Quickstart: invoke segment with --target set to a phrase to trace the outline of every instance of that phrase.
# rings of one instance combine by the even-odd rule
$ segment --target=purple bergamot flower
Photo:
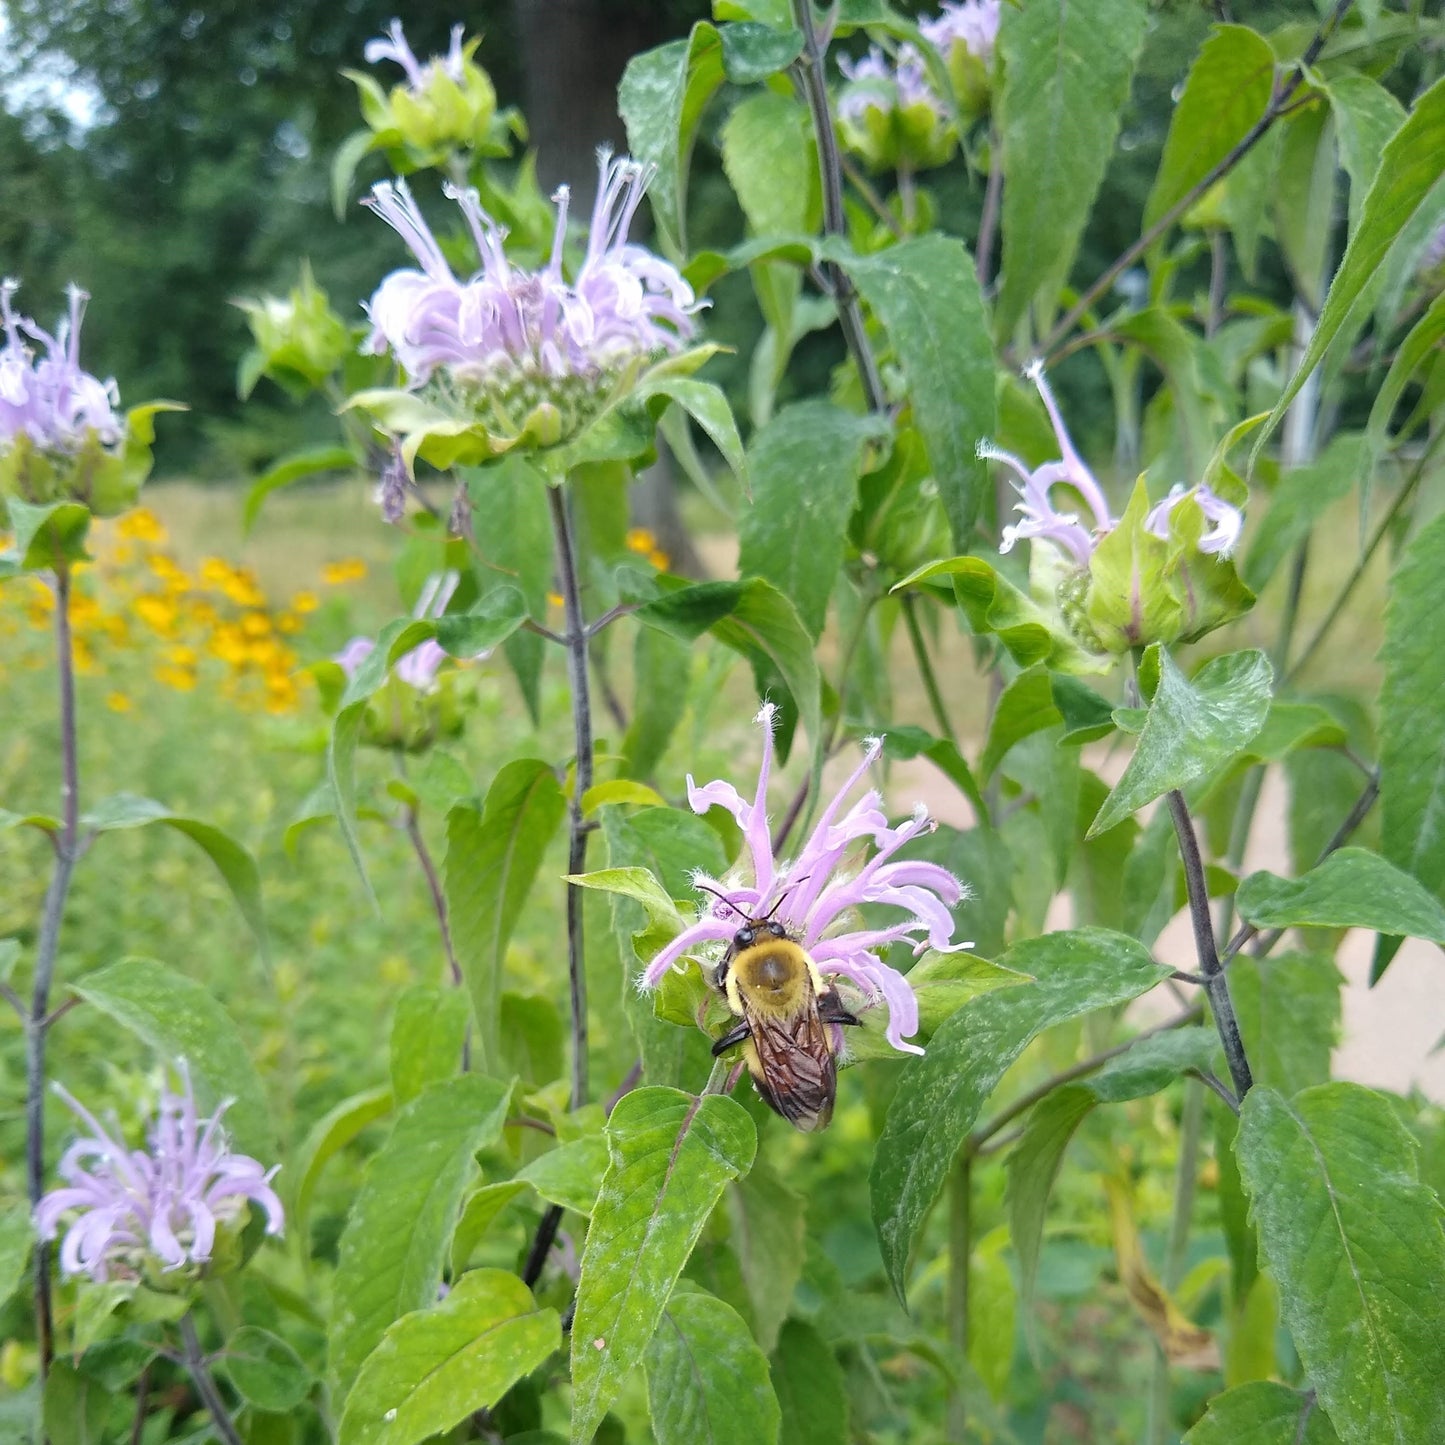
[[[166,1272],[209,1262],[219,1228],[238,1223],[249,1201],[260,1204],[267,1216],[266,1233],[279,1236],[284,1226],[284,1210],[270,1183],[279,1165],[268,1170],[254,1158],[231,1151],[220,1121],[231,1101],[224,1101],[204,1124],[199,1120],[188,1067],[180,1063],[181,1093],[163,1087],[147,1150],[129,1150],[59,1084],[55,1089],[90,1131],[66,1149],[57,1170],[65,1185],[44,1195],[35,1209],[34,1224],[42,1241],[55,1238],[62,1216],[76,1213],[64,1235],[58,1259],[64,1274],[88,1273],[94,1281],[143,1278],[151,1264]]]
[[[570,199],[567,186],[554,193],[557,214],[550,258],[538,271],[517,266],[504,252],[505,230],[484,211],[475,190],[448,187],[445,193],[461,207],[482,266],[464,281],[455,275],[404,182],[380,182],[366,203],[405,239],[421,268],[395,271],[382,282],[366,308],[373,328],[366,347],[377,355],[391,350],[413,390],[428,388],[452,410],[470,412],[501,436],[518,436],[541,406],[555,410],[561,437],[572,434],[603,407],[621,382],[649,361],[681,350],[694,333],[693,317],[703,306],[676,268],[627,237],[650,177],[648,167],[599,151],[599,183],[585,254],[571,281],[562,267]]]
[[[776,706],[767,703],[756,717],[763,730],[763,755],[754,797],[749,803],[729,781],[716,780],[699,787],[687,776],[689,803],[698,815],[717,805],[728,810],[741,828],[750,866],[721,881],[695,874],[696,886],[722,894],[648,964],[639,982],[654,988],[668,969],[687,956],[714,963],[745,917],[773,916],[796,937],[822,975],[845,978],[861,991],[866,1005],[884,1001],[889,1011],[886,1038],[899,1051],[922,1054],[922,1048],[904,1041],[918,1030],[919,1006],[906,976],[882,960],[880,951],[895,940],[910,938],[916,955],[928,949],[949,952],[972,946],[952,939],[955,925],[951,909],[966,896],[966,888],[946,869],[936,863],[894,858],[906,842],[937,827],[922,804],[901,824],[889,826],[878,791],[870,789],[844,812],[844,801],[882,752],[882,739],[869,739],[859,766],[829,802],[796,858],[780,861],[774,854],[766,809]],[[907,914],[902,921],[876,929],[865,928],[855,911],[863,904],[890,905]],[[865,862],[862,855],[871,842],[875,851]]]

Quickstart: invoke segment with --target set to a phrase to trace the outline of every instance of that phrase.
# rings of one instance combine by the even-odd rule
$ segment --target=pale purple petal
[[[730,940],[738,924],[706,915],[680,933],[649,963],[640,978],[640,985],[645,988],[655,987],[669,968],[681,958],[697,949],[700,944]]]
[[[1242,532],[1243,514],[1239,509],[1221,499],[1205,483],[1189,490],[1177,483],[1165,498],[1146,515],[1144,526],[1147,531],[1163,540],[1168,540],[1171,533],[1173,511],[1185,498],[1193,497],[1211,527],[1200,539],[1197,547],[1200,552],[1228,558],[1232,553]]]
[[[361,665],[374,649],[376,643],[370,638],[358,636],[351,639],[339,653],[335,655],[333,660],[337,662],[349,678],[353,677]]]
[[[955,44],[961,44],[967,51],[987,64],[992,59],[1001,17],[1001,0],[945,0],[940,15],[920,21],[919,28],[929,43],[946,56]]]

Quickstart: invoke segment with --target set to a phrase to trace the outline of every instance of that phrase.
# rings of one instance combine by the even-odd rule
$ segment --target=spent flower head
[[[382,282],[366,308],[373,327],[367,346],[376,354],[389,350],[405,372],[409,389],[423,392],[452,416],[469,416],[508,441],[527,435],[547,445],[571,436],[597,414],[651,360],[680,351],[695,332],[693,317],[703,306],[676,268],[627,237],[650,177],[648,167],[599,151],[599,182],[586,249],[571,281],[563,272],[569,205],[569,189],[563,185],[553,196],[557,208],[551,257],[535,271],[514,263],[503,248],[507,232],[483,210],[476,190],[446,188],[463,213],[481,264],[465,281],[455,275],[404,182],[378,184],[366,203],[404,238],[421,268],[395,271]]]
[[[999,552],[1008,554],[1019,540],[1045,540],[1056,548],[1062,560],[1057,566],[1034,552],[1036,580],[1042,577],[1075,641],[1092,653],[1113,653],[1157,641],[1192,640],[1244,611],[1254,600],[1228,562],[1240,538],[1243,512],[1204,482],[1188,487],[1177,483],[1162,502],[1149,504],[1142,477],[1122,518],[1113,517],[1100,484],[1073,445],[1040,361],[1033,361],[1024,372],[1038,389],[1052,426],[1061,457],[1031,469],[1019,457],[985,440],[978,443],[978,456],[1001,463],[1016,475],[1009,480],[1019,498],[1014,509],[1022,519],[1003,528]],[[1072,489],[1089,513],[1061,509],[1055,498],[1060,487]]]
[[[870,789],[845,810],[845,800],[882,752],[882,739],[869,739],[858,767],[825,807],[816,826],[795,857],[782,861],[774,855],[767,810],[775,706],[767,703],[756,717],[763,730],[763,756],[753,799],[747,801],[730,782],[719,779],[700,786],[687,776],[689,803],[697,814],[719,805],[731,813],[742,831],[749,866],[727,879],[715,880],[698,873],[695,884],[724,896],[710,900],[696,922],[684,930],[649,963],[640,979],[643,987],[656,987],[667,970],[687,957],[717,958],[745,917],[773,916],[797,938],[821,974],[849,980],[863,995],[866,1005],[884,1001],[888,1009],[887,1039],[898,1051],[920,1053],[924,1050],[904,1040],[918,1030],[918,1003],[906,976],[882,960],[881,951],[896,940],[909,938],[916,954],[928,950],[955,951],[972,945],[952,940],[955,924],[951,909],[967,895],[963,884],[941,865],[921,860],[901,860],[895,856],[907,842],[937,827],[922,804],[903,823],[889,825],[878,791]],[[887,905],[903,911],[903,919],[879,928],[865,927],[856,910],[863,904]]]
[[[163,1086],[147,1149],[130,1150],[62,1087],[56,1090],[89,1131],[67,1149],[57,1169],[65,1185],[45,1194],[35,1208],[34,1223],[41,1240],[54,1239],[64,1216],[74,1214],[61,1243],[60,1264],[65,1275],[85,1273],[100,1283],[113,1278],[157,1282],[156,1276],[186,1269],[193,1277],[212,1261],[219,1235],[241,1228],[248,1202],[258,1203],[267,1214],[266,1233],[279,1236],[284,1226],[284,1210],[270,1183],[279,1165],[268,1170],[254,1158],[231,1151],[221,1121],[230,1101],[224,1101],[207,1120],[200,1121],[189,1072],[182,1062],[180,1093]]]

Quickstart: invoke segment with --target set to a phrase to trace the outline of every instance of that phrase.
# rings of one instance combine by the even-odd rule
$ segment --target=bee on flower
[[[715,1054],[740,1044],[761,1098],[796,1126],[808,1130],[825,1127],[832,1110],[838,1056],[844,1049],[843,1029],[880,1004],[887,1009],[886,1039],[900,1053],[924,1052],[908,1038],[919,1030],[918,1002],[906,976],[883,959],[883,950],[898,940],[909,939],[915,951],[955,952],[972,944],[955,941],[953,909],[968,895],[962,883],[938,863],[896,857],[906,843],[937,826],[921,804],[903,823],[889,825],[878,791],[870,789],[848,808],[845,801],[881,754],[881,739],[868,740],[860,764],[825,807],[813,831],[791,860],[776,857],[766,811],[776,707],[767,703],[756,717],[763,734],[762,762],[751,801],[724,779],[699,786],[687,776],[688,803],[699,815],[718,805],[731,814],[742,831],[747,862],[722,880],[696,874],[693,884],[710,898],[699,917],[651,960],[639,980],[642,988],[656,988],[668,970],[695,958],[741,1022],[715,1042]],[[865,904],[900,909],[901,920],[878,927],[865,926],[858,911]]]

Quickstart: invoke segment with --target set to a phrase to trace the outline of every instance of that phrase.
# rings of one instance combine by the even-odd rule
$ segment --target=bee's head
[[[752,919],[745,922],[735,933],[733,939],[733,950],[740,952],[751,947],[758,942],[770,939],[782,939],[787,937],[787,931],[782,924],[772,919]]]

